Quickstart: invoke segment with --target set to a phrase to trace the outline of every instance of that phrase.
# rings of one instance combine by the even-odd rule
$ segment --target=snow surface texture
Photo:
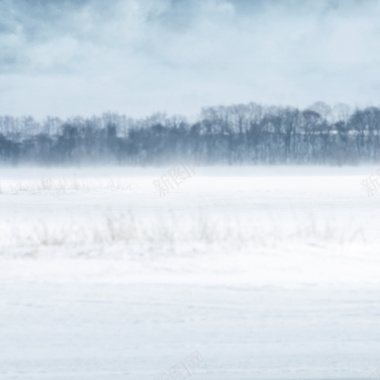
[[[30,168],[0,168],[0,343],[0,378],[41,379],[199,379],[380,379],[380,306],[378,299],[380,288],[380,233],[379,196],[369,197],[360,182],[379,168],[371,167],[337,168],[302,167],[281,167],[195,168],[191,176],[161,197],[153,181],[166,177],[171,168],[111,168]],[[194,353],[203,359],[193,362],[189,359]]]

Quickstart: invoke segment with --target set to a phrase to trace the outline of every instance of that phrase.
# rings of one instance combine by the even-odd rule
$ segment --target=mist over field
[[[0,0],[0,379],[145,380],[333,380],[380,379],[380,259],[379,210],[380,176],[379,28],[380,0],[362,0]]]

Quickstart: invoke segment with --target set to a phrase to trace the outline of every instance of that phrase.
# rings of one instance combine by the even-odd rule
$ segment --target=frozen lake
[[[190,175],[174,178],[169,175],[181,168],[38,168],[0,169],[0,339],[3,343],[0,358],[0,377],[12,379],[180,379],[189,377],[200,380],[291,379],[353,379],[380,378],[380,307],[378,300],[380,288],[380,233],[379,195],[368,196],[361,182],[376,171],[376,167],[331,168],[309,167],[277,167],[199,168],[184,164]]]

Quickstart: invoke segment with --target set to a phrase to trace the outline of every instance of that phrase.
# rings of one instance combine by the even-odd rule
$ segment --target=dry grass
[[[49,223],[45,221],[34,221],[22,226],[13,226],[0,237],[0,250],[4,252],[10,252],[14,249],[18,250],[23,247],[31,247],[36,251],[41,247],[64,247],[69,252],[88,247],[101,247],[104,252],[115,246],[128,247],[143,253],[147,251],[159,253],[163,248],[174,252],[192,251],[205,252],[212,248],[224,252],[255,248],[266,249],[289,250],[295,247],[306,248],[311,246],[326,249],[358,247],[363,248],[368,242],[365,232],[359,225],[347,229],[335,222],[319,222],[314,218],[284,224],[262,225],[238,216],[221,218],[214,215],[197,215],[182,217],[178,214],[172,213],[147,217],[129,212],[125,213],[103,215],[95,220],[91,218],[74,220],[64,223]]]
[[[35,179],[13,180],[4,180],[0,182],[0,195],[15,195],[28,193],[29,194],[54,193],[66,193],[96,191],[96,192],[105,190],[118,191],[127,191],[132,189],[132,185],[127,179],[119,178],[107,178],[103,179],[93,178],[79,178],[81,179],[75,178],[45,178]]]

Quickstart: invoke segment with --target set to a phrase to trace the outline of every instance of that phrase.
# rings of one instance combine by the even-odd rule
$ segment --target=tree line
[[[113,113],[107,113],[89,118],[77,117],[64,120],[48,116],[42,123],[30,117],[22,117],[0,116],[0,163],[12,164],[34,163],[43,165],[101,163],[113,163],[129,165],[160,165],[197,156],[198,162],[208,165],[218,164],[227,165],[254,164],[331,164],[336,165],[380,162],[380,107],[371,107],[352,109],[343,103],[332,107],[320,101],[305,109],[290,107],[264,106],[254,103],[227,106],[207,107],[202,110],[196,120],[190,121],[186,117],[156,114],[146,118],[135,119]]]

